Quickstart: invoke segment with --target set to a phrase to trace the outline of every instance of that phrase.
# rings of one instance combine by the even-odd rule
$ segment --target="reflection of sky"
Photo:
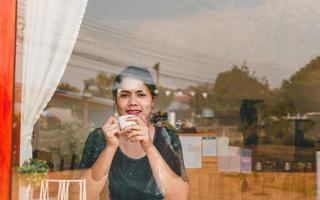
[[[289,77],[313,58],[319,55],[320,49],[320,25],[318,21],[320,13],[316,8],[320,8],[320,1],[316,0],[236,0],[137,0],[133,1],[109,0],[90,0],[88,4],[87,10],[75,50],[78,54],[72,56],[70,63],[65,74],[64,79],[76,85],[83,84],[74,80],[74,74],[84,74],[77,77],[92,76],[98,71],[113,73],[119,72],[123,66],[131,64],[152,67],[155,63],[160,62],[160,84],[174,88],[187,86],[199,83],[212,83],[219,72],[226,71],[234,65],[242,65],[245,61],[251,70],[259,77],[266,76],[273,87],[280,85],[282,80]]]
[[[97,0],[91,0],[91,2],[89,1],[87,9],[87,15],[94,18],[99,18],[106,19],[104,18],[126,19],[153,19],[165,17],[165,18],[170,17],[176,17],[180,15],[189,15],[194,13],[189,10],[184,9],[180,4],[175,1],[169,0],[133,0],[135,1],[130,0],[126,1],[120,0],[109,0],[105,1]]]
[[[195,0],[134,0],[135,1],[111,0],[104,1],[98,0],[91,0],[88,4],[87,11],[87,15],[91,17],[98,18],[106,18],[129,19],[153,19],[184,16],[193,15],[197,12],[195,10],[187,9],[183,6],[182,7],[183,3],[192,3],[198,0]],[[204,4],[209,3],[214,6],[205,9],[212,10],[222,10],[231,5],[238,7],[253,7],[259,5],[263,1],[261,0],[203,0],[198,2],[203,2]]]

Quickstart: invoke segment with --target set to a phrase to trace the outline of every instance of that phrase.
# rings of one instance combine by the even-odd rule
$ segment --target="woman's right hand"
[[[113,115],[103,124],[102,128],[104,135],[106,143],[107,148],[114,148],[114,149],[118,148],[119,144],[119,137],[121,133],[118,121],[114,115]]]

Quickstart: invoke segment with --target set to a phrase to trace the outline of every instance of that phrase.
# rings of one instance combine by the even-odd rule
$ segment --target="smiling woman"
[[[115,101],[117,112],[108,118],[101,128],[95,129],[89,136],[86,142],[80,166],[82,168],[89,168],[83,176],[88,182],[88,199],[96,199],[102,189],[108,179],[109,184],[110,199],[186,199],[188,194],[188,180],[184,165],[181,143],[177,134],[171,130],[170,131],[163,127],[156,126],[150,122],[150,118],[153,105],[157,92],[155,85],[150,72],[145,69],[137,67],[129,66],[120,73],[115,79],[113,86],[113,96]],[[134,123],[123,128],[119,127],[119,114],[121,117],[129,115],[126,120]]]

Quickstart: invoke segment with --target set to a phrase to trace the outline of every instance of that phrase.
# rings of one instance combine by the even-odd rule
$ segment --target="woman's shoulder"
[[[97,146],[102,146],[106,145],[103,143],[105,143],[104,136],[102,129],[103,128],[97,128],[95,129],[89,133],[89,134],[87,138],[86,145],[90,145],[91,144],[96,146],[99,142],[100,143],[102,144]]]
[[[88,137],[95,138],[103,137],[103,131],[101,127],[97,127],[99,128],[96,128],[90,132]]]
[[[82,158],[79,167],[82,168],[88,168],[92,166],[92,165],[98,157],[100,153],[103,149],[105,145],[104,139],[103,136],[103,132],[101,128],[97,128],[90,132],[85,143],[85,145],[83,151]]]
[[[178,137],[178,135],[175,128],[170,124],[169,123],[163,122],[163,124],[162,122],[160,126],[162,129],[162,133],[167,135],[172,139],[174,139]]]

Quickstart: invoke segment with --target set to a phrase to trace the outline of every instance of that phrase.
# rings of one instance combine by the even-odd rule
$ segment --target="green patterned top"
[[[110,193],[109,195],[111,200],[143,200],[164,199],[156,184],[147,156],[138,159],[134,159],[127,156],[118,148],[114,156],[109,173],[109,189]],[[189,181],[184,166],[182,149],[179,137],[174,131],[161,127],[155,126],[155,136],[153,140],[154,145],[172,170],[185,181]],[[97,128],[89,134],[84,149],[80,166],[80,168],[87,168],[91,167],[102,151],[105,147],[105,142],[102,129],[101,128]]]

